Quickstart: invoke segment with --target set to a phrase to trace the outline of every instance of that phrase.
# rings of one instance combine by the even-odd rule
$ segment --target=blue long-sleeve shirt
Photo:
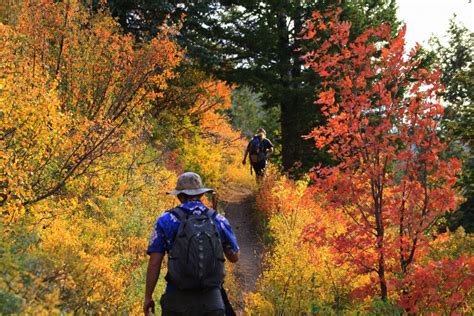
[[[155,252],[161,253],[165,253],[170,251],[173,245],[173,240],[178,230],[180,224],[180,220],[175,215],[170,212],[164,212],[157,220],[154,226],[147,251],[148,254]],[[219,237],[222,243],[224,249],[230,249],[235,252],[239,251],[239,248],[236,237],[232,229],[228,220],[222,214],[217,214],[215,221],[217,225]],[[189,213],[198,212],[204,212],[208,208],[200,201],[190,201],[182,204],[178,207]]]

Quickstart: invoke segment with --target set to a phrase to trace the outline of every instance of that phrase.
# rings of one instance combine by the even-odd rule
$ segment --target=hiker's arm
[[[265,146],[266,154],[269,155],[267,154],[272,154],[274,151],[274,147],[272,143],[269,139],[265,139]]]
[[[239,259],[239,252],[235,252],[230,248],[228,248],[224,250],[225,257],[231,262],[234,263],[238,261]]]
[[[239,253],[240,249],[237,242],[237,239],[227,219],[221,215],[217,214],[216,220],[219,224],[219,228],[221,232],[221,237],[223,242],[222,244],[224,251],[225,256],[230,262],[234,263],[239,260]]]
[[[159,277],[162,262],[164,255],[163,253],[151,253],[150,256],[147,270],[146,281],[146,285],[145,298],[152,298],[152,295]]]
[[[246,164],[246,160],[249,152],[249,148],[247,147],[245,151],[244,156],[242,163],[245,165]]]
[[[147,270],[146,281],[145,299],[144,308],[145,315],[148,315],[150,308],[154,309],[154,303],[152,297],[153,292],[157,283],[159,277],[162,261],[165,253],[152,252],[154,253],[150,253],[150,256]]]

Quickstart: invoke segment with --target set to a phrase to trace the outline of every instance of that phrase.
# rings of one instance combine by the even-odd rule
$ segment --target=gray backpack
[[[225,277],[224,266],[224,256],[222,246],[215,221],[217,214],[214,210],[207,209],[203,212],[189,213],[179,208],[168,211],[179,219],[181,223],[175,236],[172,248],[169,253],[168,264],[168,272],[165,279],[176,287],[181,290],[203,290],[221,287]]]

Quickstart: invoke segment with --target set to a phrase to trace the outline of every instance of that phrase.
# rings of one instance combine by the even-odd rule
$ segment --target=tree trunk
[[[385,275],[384,255],[383,252],[379,253],[378,272],[379,281],[380,289],[380,294],[382,301],[386,302],[388,297],[388,293]]]
[[[379,280],[380,292],[380,296],[383,302],[387,301],[388,293],[385,275],[384,240],[384,226],[382,212],[383,214],[383,188],[381,182],[376,180],[372,180],[371,186],[374,205],[374,213],[376,228],[376,249],[378,257],[378,266],[377,271]]]
[[[289,170],[292,166],[295,160],[295,148],[291,140],[294,134],[295,118],[294,103],[290,84],[291,76],[291,58],[289,32],[287,25],[288,16],[286,11],[283,7],[279,8],[277,25],[278,33],[279,74],[282,90],[280,94],[280,104],[281,114],[280,118],[282,139],[282,154],[283,166],[285,170]]]
[[[286,11],[282,8],[278,16],[279,45],[280,63],[280,79],[284,88],[281,94],[280,103],[281,115],[280,119],[281,123],[282,147],[282,162],[284,169],[294,174],[296,173],[294,167],[301,165],[303,160],[311,156],[304,147],[313,146],[309,142],[305,142],[302,136],[308,133],[309,127],[304,117],[304,113],[313,114],[307,112],[309,110],[303,100],[302,93],[302,86],[300,80],[302,69],[302,65],[299,56],[300,52],[296,51],[299,45],[297,38],[302,27],[303,19],[299,0],[294,5],[293,15],[289,17]],[[291,25],[290,20],[293,25],[293,30],[288,29]]]
[[[294,1],[291,17],[283,9],[279,12],[278,21],[279,42],[278,46],[279,54],[279,69],[282,88],[280,99],[281,118],[280,116],[281,129],[282,163],[284,170],[295,176],[300,175],[319,163],[327,163],[326,155],[316,150],[313,139],[305,140],[304,136],[309,134],[313,128],[321,123],[321,114],[318,107],[314,104],[315,94],[315,86],[314,77],[308,82],[308,73],[304,72],[301,58],[301,45],[300,34],[305,20],[304,11],[301,5],[301,1]]]

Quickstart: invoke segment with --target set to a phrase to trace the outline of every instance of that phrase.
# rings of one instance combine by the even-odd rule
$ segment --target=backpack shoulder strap
[[[214,229],[214,232],[219,239],[219,226],[216,220],[216,218],[218,214],[218,212],[212,209],[206,208],[205,213],[208,218],[211,222]]]
[[[177,207],[166,211],[172,214],[182,222],[184,220],[188,219],[190,215],[189,213],[184,210],[180,207]],[[204,214],[206,214],[210,219],[215,220],[218,214],[215,210],[207,208],[204,210]]]
[[[172,214],[181,221],[181,222],[189,217],[187,213],[183,209],[179,207],[176,207],[167,211],[168,212]]]
[[[214,221],[218,214],[217,211],[216,211],[212,209],[206,208],[205,212],[208,217]]]
[[[175,216],[180,222],[180,227],[182,226],[185,221],[187,221],[189,214],[181,208],[180,207],[176,207],[174,208],[167,211],[167,212]],[[173,244],[176,239],[178,232],[179,229],[173,234],[172,238]]]

